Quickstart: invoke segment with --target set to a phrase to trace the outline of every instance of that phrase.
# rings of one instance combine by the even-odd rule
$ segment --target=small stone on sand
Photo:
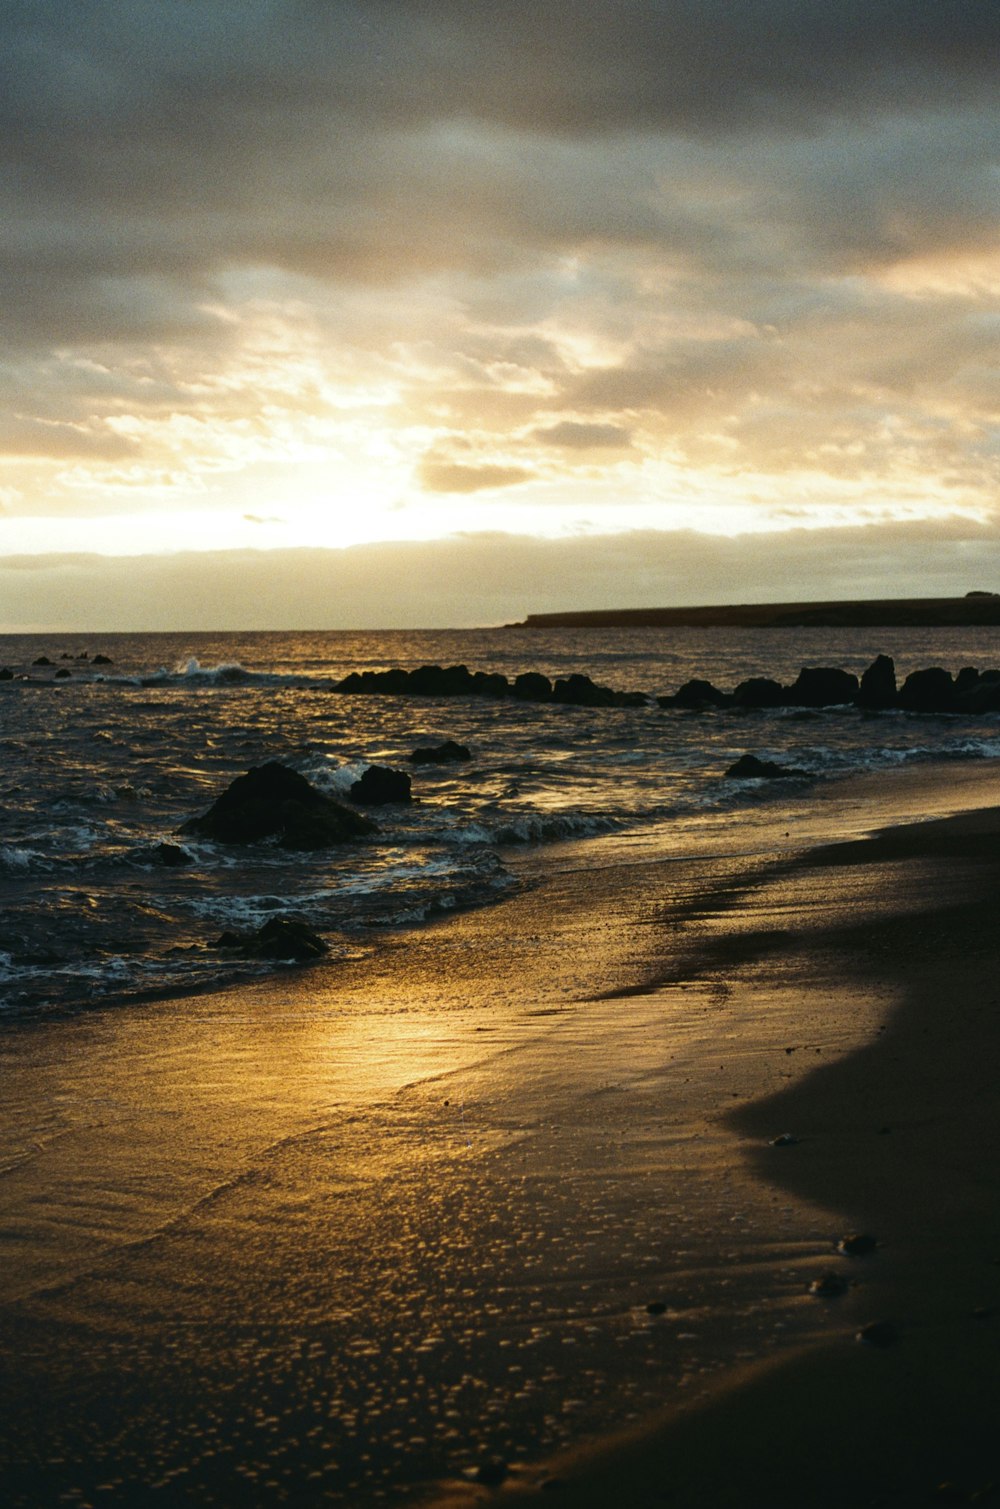
[[[861,1256],[871,1254],[876,1248],[877,1244],[876,1239],[873,1235],[865,1233],[845,1235],[837,1244],[837,1250],[846,1255],[853,1256]]]

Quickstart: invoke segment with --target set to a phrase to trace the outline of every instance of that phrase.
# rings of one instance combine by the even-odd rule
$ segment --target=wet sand
[[[990,1154],[995,1123],[994,816],[977,815],[795,860],[802,839],[869,828],[883,812],[949,809],[998,799],[991,775],[876,784],[818,800],[815,826],[741,853],[589,870],[568,849],[533,873],[516,901],[388,940],[378,954],[210,997],[135,1006],[5,1033],[0,1045],[3,1074],[0,1481],[9,1504],[381,1504],[398,1494],[460,1502],[538,1494],[569,1504],[913,1503],[947,1478],[969,1494],[989,1481],[986,1423],[996,1401],[994,1306],[1000,1306],[1000,1241]],[[831,1243],[850,1228],[875,1231],[880,1247],[864,1260],[835,1257]],[[808,1282],[833,1267],[853,1281],[840,1299],[813,1299]],[[899,1328],[893,1346],[858,1346],[853,1332],[882,1318]],[[499,1495],[466,1479],[495,1458],[510,1468]]]
[[[632,1506],[909,1506],[932,1502],[978,1503],[1000,1500],[1000,1450],[995,1439],[1000,1387],[1000,1203],[998,1199],[997,1127],[1000,1122],[1000,978],[997,971],[996,902],[1000,870],[1000,810],[894,828],[868,841],[821,848],[763,886],[776,910],[818,887],[824,894],[822,925],[813,933],[762,932],[724,941],[719,951],[730,991],[766,1010],[789,991],[802,994],[801,1037],[787,1044],[789,1059],[812,1054],[854,989],[870,1023],[866,1042],[727,1117],[760,1181],[831,1212],[831,1231],[875,1235],[875,1251],[853,1257],[829,1248],[821,1267],[849,1285],[842,1296],[802,1296],[801,1304],[822,1307],[833,1320],[832,1335],[799,1343],[775,1358],[729,1371],[693,1405],[673,1401],[639,1428],[556,1457],[512,1477],[489,1501]],[[440,1505],[476,1502],[483,1489],[443,1493]],[[779,1148],[768,1144],[780,1127],[797,1139]]]

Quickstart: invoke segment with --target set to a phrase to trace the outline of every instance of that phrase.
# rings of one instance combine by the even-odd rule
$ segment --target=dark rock
[[[960,710],[976,714],[1000,711],[1000,671],[991,669],[978,674],[974,683],[967,681],[963,688],[959,689],[962,673],[956,683],[956,704]]]
[[[9,667],[2,667],[0,670],[0,681],[8,681],[14,679],[14,673]]]
[[[911,673],[906,679],[899,693],[899,706],[907,711],[922,713],[946,713],[956,710],[956,696],[955,685],[950,674],[939,666]]]
[[[318,792],[302,775],[273,760],[237,778],[204,815],[187,820],[178,831],[193,833],[227,844],[251,844],[274,836],[282,847],[301,850],[319,849],[376,831],[370,820]]]
[[[491,1458],[473,1469],[471,1476],[473,1482],[489,1487],[498,1487],[505,1481],[509,1473],[508,1463],[499,1458]]]
[[[181,868],[193,863],[194,857],[186,848],[167,842],[161,842],[148,851],[150,859],[154,862],[169,868]]]
[[[407,692],[409,681],[408,675],[403,669],[396,668],[381,672],[369,671],[351,673],[335,686],[334,690],[340,693],[371,694],[398,694]]]
[[[411,801],[411,779],[408,773],[377,765],[371,765],[364,772],[361,778],[352,784],[349,795],[352,802],[363,805],[379,805],[395,803],[406,803]]]
[[[762,760],[750,753],[740,757],[725,773],[726,778],[741,779],[772,779],[809,778],[809,772],[797,768],[781,766],[775,762]]]
[[[970,691],[979,683],[980,673],[976,668],[968,666],[960,669],[954,681],[955,691],[959,696]]]
[[[31,663],[35,666],[51,666],[53,663],[46,655],[41,655]]]
[[[773,1147],[783,1147],[787,1146],[798,1145],[801,1139],[790,1133],[784,1133],[777,1136],[770,1141],[769,1145]]]
[[[681,686],[672,698],[658,698],[659,705],[698,709],[724,706],[730,699],[728,695],[713,685],[710,681],[693,677]]]
[[[586,675],[575,673],[566,678],[556,680],[552,693],[552,700],[559,704],[593,707],[606,707],[614,705],[616,694],[609,688],[596,684]]]
[[[214,946],[239,953],[242,957],[303,962],[320,957],[328,952],[327,945],[320,937],[303,923],[293,919],[271,918],[254,933],[244,935],[226,930],[216,942]]]
[[[545,702],[550,701],[552,696],[552,683],[548,677],[538,672],[525,672],[516,677],[510,693],[519,700]]]
[[[71,678],[71,673],[69,669],[65,668],[60,668],[55,673],[54,679],[67,679]]]
[[[894,660],[880,653],[862,675],[857,698],[858,706],[870,710],[882,710],[894,707],[897,701],[897,691]]]
[[[888,1321],[878,1321],[867,1324],[856,1333],[856,1340],[873,1346],[884,1347],[892,1345],[898,1340],[898,1333],[896,1327]]]
[[[655,1316],[663,1315],[667,1309],[666,1303],[662,1301],[650,1301],[645,1307],[648,1314]]]
[[[613,692],[613,706],[621,708],[632,708],[649,706],[650,699],[645,693],[638,691],[619,690]]]
[[[510,685],[506,677],[499,673],[492,673],[477,671],[472,678],[472,690],[474,695],[499,698],[508,696],[510,691]]]
[[[97,665],[108,666],[113,664],[112,659],[103,653],[99,653],[93,657],[92,664],[96,666]]]
[[[435,665],[425,665],[409,673],[406,689],[408,693],[415,695],[439,697],[470,695],[474,694],[474,679],[464,664],[445,668]]]
[[[844,1294],[849,1288],[848,1282],[842,1275],[832,1272],[826,1272],[809,1285],[809,1293],[821,1297],[835,1297]]]
[[[853,674],[837,668],[818,667],[803,667],[793,685],[786,689],[786,704],[793,706],[817,707],[841,705],[854,702],[859,690],[858,678]]]
[[[741,682],[732,694],[732,705],[738,708],[773,708],[785,705],[785,692],[781,685],[771,678],[754,677]]]
[[[448,740],[438,746],[421,746],[415,749],[410,756],[411,764],[444,764],[470,761],[472,757],[469,748],[452,740]]]
[[[877,1246],[876,1238],[872,1235],[867,1233],[845,1235],[837,1244],[838,1251],[848,1256],[861,1256],[868,1255],[875,1251]]]

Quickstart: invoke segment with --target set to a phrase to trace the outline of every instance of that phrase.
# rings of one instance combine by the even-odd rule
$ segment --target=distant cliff
[[[1000,625],[1000,594],[975,592],[959,598],[930,598],[773,603],[692,607],[578,611],[529,614],[523,623],[507,627],[545,628],[712,627],[922,627]]]

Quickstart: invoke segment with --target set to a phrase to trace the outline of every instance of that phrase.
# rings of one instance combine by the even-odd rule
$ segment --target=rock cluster
[[[385,671],[352,672],[334,687],[337,693],[361,695],[381,694],[438,697],[460,697],[513,698],[524,701],[593,707],[619,707],[646,706],[649,700],[643,693],[618,691],[596,683],[588,676],[577,674],[554,681],[539,672],[522,673],[511,682],[505,675],[481,671],[471,672],[464,664],[447,667],[426,665],[410,671],[396,667]]]
[[[296,850],[315,850],[374,832],[376,826],[366,817],[320,793],[301,774],[273,760],[235,779],[204,814],[187,820],[178,830],[228,844],[250,844],[274,837],[281,847]]]
[[[1000,669],[988,669],[981,672],[971,667],[963,668],[955,678],[940,666],[914,671],[898,687],[893,659],[879,654],[861,678],[836,667],[803,667],[794,683],[787,687],[770,678],[754,677],[744,680],[730,693],[722,691],[708,681],[696,678],[685,683],[674,695],[657,697],[659,706],[695,710],[715,708],[749,709],[854,706],[866,711],[900,710],[918,713],[980,713],[1000,711]]]

